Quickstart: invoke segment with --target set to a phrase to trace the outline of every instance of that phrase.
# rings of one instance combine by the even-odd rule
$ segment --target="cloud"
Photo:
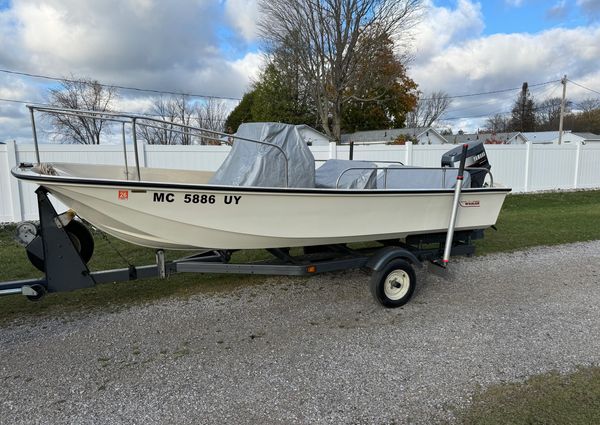
[[[248,79],[248,83],[251,83],[257,81],[262,70],[265,64],[265,55],[261,53],[251,53],[253,52],[247,54],[242,58],[231,63],[232,67],[240,73],[242,73],[246,75]]]
[[[569,12],[569,8],[568,8],[565,0],[561,0],[553,6],[547,10],[545,14],[547,19],[556,20],[563,20],[568,16]]]
[[[523,4],[524,0],[505,0],[505,2],[508,6],[515,7],[519,7]]]
[[[234,27],[238,29],[246,41],[253,41],[256,39],[257,33],[258,8],[256,0],[226,0],[225,7],[226,15]]]
[[[419,88],[425,93],[442,90],[452,95],[486,92],[507,88],[518,88],[525,80],[531,84],[555,80],[566,74],[573,80],[592,88],[600,88],[600,71],[597,66],[597,59],[600,55],[600,27],[590,26],[570,29],[558,28],[533,34],[525,33],[482,35],[482,18],[477,5],[461,0],[454,9],[435,8],[430,12],[437,21],[425,20],[425,24],[432,22],[436,29],[422,31],[415,44],[422,47],[415,53],[416,58],[409,71],[409,75],[419,84]],[[476,116],[510,111],[518,90],[510,92],[454,99],[445,117],[463,118],[462,125],[469,121],[471,130],[481,126],[485,118],[478,119]],[[531,88],[532,94],[539,100],[560,95],[560,83]],[[575,100],[591,95],[571,84],[568,89],[568,96]],[[461,24],[452,23],[457,18]],[[438,31],[437,37],[431,37]]]
[[[426,12],[414,30],[415,38],[412,47],[412,52],[415,58],[415,63],[420,64],[428,61],[430,57],[440,54],[450,46],[481,34],[484,28],[484,22],[480,4],[464,0],[459,0],[456,8],[452,10],[444,7],[435,7],[430,1],[426,6]]]
[[[0,54],[0,60],[3,67],[58,76],[73,75],[97,79],[103,82],[167,90],[239,97],[245,88],[236,81],[249,81],[243,69],[237,68],[225,58],[220,45],[218,22],[225,22],[224,6],[211,0],[175,0],[168,2],[157,0],[106,0],[94,2],[81,2],[77,0],[14,0],[12,8],[0,12],[0,38],[3,48]],[[248,34],[250,30],[242,24],[241,28]]]
[[[31,129],[29,125],[29,113],[24,103],[5,101],[0,102],[0,141],[12,140],[23,141],[31,141]],[[45,101],[38,88],[26,83],[21,79],[12,75],[0,74],[0,98],[8,100],[21,100],[32,103],[44,103]]]
[[[96,79],[102,83],[179,92],[239,98],[245,92],[260,66],[259,54],[243,52],[242,57],[229,58],[221,36],[224,32],[230,34],[234,42],[252,38],[256,2],[243,0],[228,0],[224,3],[212,0],[107,0],[88,2],[76,0],[14,0],[8,7],[0,10],[0,68],[59,77],[82,77]],[[26,79],[32,90],[13,94],[20,99],[37,100],[50,83],[44,80]],[[121,91],[120,101],[130,112],[143,105],[148,95],[132,91]],[[8,80],[0,78],[0,93],[6,93],[18,79]],[[0,140],[6,137],[6,127],[0,129]]]
[[[595,19],[600,17],[600,1],[596,0],[577,0],[577,4],[587,16],[591,20]]]

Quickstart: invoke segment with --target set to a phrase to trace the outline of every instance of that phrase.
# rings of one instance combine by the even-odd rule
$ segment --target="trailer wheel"
[[[26,298],[31,301],[38,301],[44,297],[47,291],[45,287],[41,285],[32,285],[31,287],[36,293],[36,295],[27,295]]]
[[[414,292],[416,284],[416,276],[413,267],[406,261],[402,259],[396,259],[391,261],[378,271],[374,271],[371,278],[370,285],[371,293],[376,300],[385,307],[390,308],[400,307],[409,301]]]
[[[94,240],[92,235],[88,228],[82,223],[76,220],[71,220],[64,228],[72,242],[76,250],[80,255],[84,263],[87,264],[93,255],[94,249]],[[39,270],[43,272],[45,271],[44,258],[36,255],[28,250],[26,251],[27,255],[31,263]]]

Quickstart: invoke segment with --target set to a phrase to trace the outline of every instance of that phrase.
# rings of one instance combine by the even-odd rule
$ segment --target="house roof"
[[[588,133],[590,132],[582,133],[578,132],[573,134],[585,140],[600,140],[600,135],[597,135],[593,133]]]
[[[500,140],[498,141],[508,142],[520,133],[516,132],[507,132],[505,133],[470,133],[466,134],[446,135],[445,137],[450,143],[459,144],[477,140],[484,142],[489,139]]]
[[[308,125],[304,124],[300,124],[295,126],[300,130],[308,131],[318,136],[321,136],[332,141],[333,139],[324,133],[321,132],[315,129]]]
[[[539,132],[522,132],[523,136],[530,142],[535,143],[552,143],[559,138],[559,131],[541,131]],[[570,133],[570,131],[566,131],[563,133]]]
[[[384,141],[392,141],[402,135],[408,136],[417,137],[430,130],[443,139],[441,135],[431,127],[420,127],[418,128],[409,128],[391,129],[381,130],[361,131],[353,133],[343,134],[341,136],[342,143],[349,143],[350,141],[357,142]]]

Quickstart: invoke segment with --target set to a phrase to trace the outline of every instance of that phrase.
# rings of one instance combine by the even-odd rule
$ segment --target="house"
[[[424,145],[431,144],[444,144],[449,142],[437,131],[430,127],[423,127],[421,128],[410,128],[394,129],[380,130],[362,131],[341,135],[341,143],[346,144],[352,142],[358,143],[381,142],[392,142],[399,139],[409,140],[413,140],[413,143]]]
[[[462,134],[451,135],[445,136],[449,143],[458,144],[476,140],[480,140],[489,144],[523,144],[529,142],[533,144],[558,144],[559,131],[541,131],[539,132],[517,132],[495,133],[484,133]],[[590,133],[574,133],[570,131],[563,131],[562,143],[577,143],[600,142],[600,136]]]
[[[527,141],[521,133],[517,132],[501,132],[497,133],[476,133],[449,135],[445,136],[449,143],[456,144],[461,144],[472,141],[482,141],[483,143],[494,144],[515,144],[524,143]]]
[[[557,144],[559,137],[559,131],[545,131],[543,132],[522,132],[523,136],[530,142],[536,144]],[[563,131],[562,139],[562,143],[566,144],[575,143],[589,143],[600,142],[600,136],[592,133],[582,133],[569,131]]]
[[[333,141],[333,139],[329,138],[326,134],[322,133],[311,127],[302,123],[301,125],[296,125],[296,127],[309,146],[329,146],[329,143]]]
[[[591,143],[599,143],[600,145],[600,135],[597,135],[593,133],[583,133],[578,132],[574,133],[570,133],[575,137],[580,138],[579,140],[575,140],[575,142],[579,142],[584,144]],[[564,142],[567,143],[567,141]],[[563,139],[564,141],[564,136]]]

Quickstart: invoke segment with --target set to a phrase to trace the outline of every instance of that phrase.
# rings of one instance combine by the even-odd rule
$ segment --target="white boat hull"
[[[135,244],[154,248],[177,249],[203,248],[226,249],[249,249],[306,246],[402,238],[408,235],[443,232],[447,230],[454,190],[349,190],[293,189],[221,186],[217,187],[204,184],[174,183],[99,179],[93,180],[68,176],[49,176],[28,172],[14,173],[17,177],[33,181],[43,186],[58,199],[96,227],[116,237]],[[463,189],[455,230],[483,229],[495,224],[508,189],[503,188]],[[167,173],[163,169],[155,175]]]

